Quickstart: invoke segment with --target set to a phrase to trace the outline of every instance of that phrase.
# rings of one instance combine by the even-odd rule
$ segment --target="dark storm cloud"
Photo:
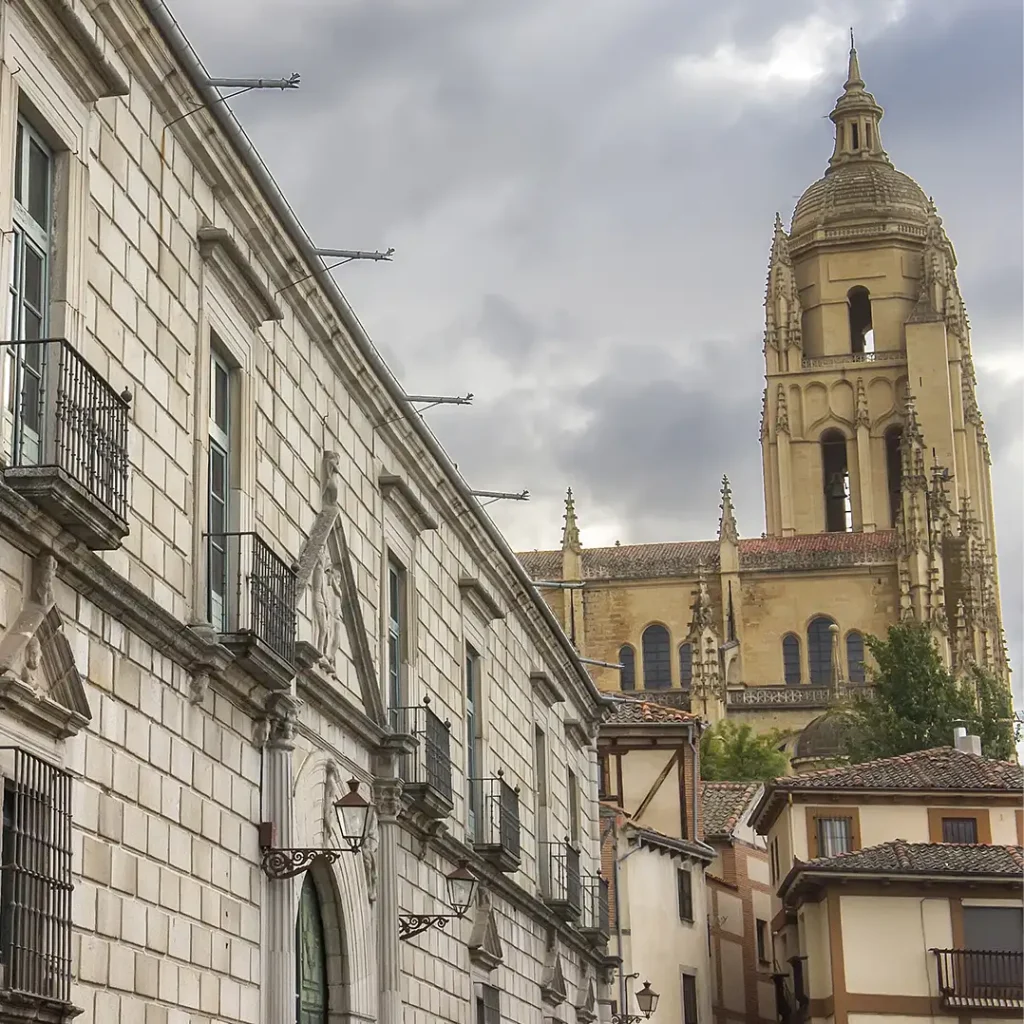
[[[855,24],[866,84],[886,109],[882,136],[892,160],[934,196],[957,251],[959,280],[970,310],[980,398],[992,442],[1005,618],[1015,664],[1021,657],[1021,286],[1021,12],[1018,0],[794,0],[762,4],[745,0],[524,0],[503,4],[464,0],[169,0],[210,68],[220,74],[303,72],[299,93],[241,96],[233,105],[314,238],[322,245],[397,248],[394,264],[346,266],[336,277],[377,343],[412,392],[476,393],[474,408],[431,411],[427,417],[467,478],[485,488],[531,489],[533,501],[490,509],[515,546],[557,544],[564,486],[574,484],[586,543],[711,536],[717,526],[718,478],[727,471],[734,485],[741,533],[754,536],[763,530],[759,443],[764,280],[775,210],[788,221],[798,194],[824,171],[831,148],[830,111],[845,76],[845,25]]]

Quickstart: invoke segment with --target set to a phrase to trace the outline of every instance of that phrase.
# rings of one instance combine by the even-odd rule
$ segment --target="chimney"
[[[965,727],[961,726],[954,727],[954,742],[955,748],[959,751],[975,755],[980,757],[982,752],[980,738],[975,735],[968,735]]]

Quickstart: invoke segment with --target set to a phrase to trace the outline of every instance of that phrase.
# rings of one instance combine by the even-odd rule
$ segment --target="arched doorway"
[[[296,1024],[328,1024],[328,999],[327,962],[323,918],[318,891],[311,873],[306,872],[300,895],[296,929]]]

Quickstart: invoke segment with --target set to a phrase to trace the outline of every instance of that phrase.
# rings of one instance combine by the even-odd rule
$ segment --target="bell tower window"
[[[841,431],[833,429],[825,432],[820,439],[822,458],[826,532],[852,532],[852,507],[850,497],[850,483],[848,469],[846,439]]]
[[[872,314],[869,290],[861,286],[856,286],[848,291],[848,310],[851,344],[851,351],[856,354],[864,354],[870,334],[871,346],[873,350]]]
[[[892,426],[887,429],[884,436],[890,511],[890,522],[892,527],[896,526],[898,512],[901,505],[902,467],[901,453],[902,431],[901,426]]]
[[[866,148],[870,149],[871,145],[871,126],[870,122],[866,122],[864,126],[864,142]]]
[[[851,150],[855,152],[859,149],[859,127],[857,123],[851,123],[850,127],[851,137]]]

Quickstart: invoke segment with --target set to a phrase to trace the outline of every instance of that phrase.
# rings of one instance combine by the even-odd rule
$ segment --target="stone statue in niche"
[[[41,678],[40,669],[42,657],[41,644],[34,634],[28,641],[25,649],[23,666],[21,675],[24,682],[32,687],[38,694],[41,690]]]
[[[332,451],[324,452],[323,466],[324,470],[324,484],[322,492],[322,508],[338,506],[340,496],[342,479],[340,466],[341,462],[339,453]]]
[[[327,569],[323,558],[319,558],[314,568],[311,581],[312,585],[314,632],[314,644],[319,652],[326,656],[328,646],[330,611],[330,606],[327,577]]]

